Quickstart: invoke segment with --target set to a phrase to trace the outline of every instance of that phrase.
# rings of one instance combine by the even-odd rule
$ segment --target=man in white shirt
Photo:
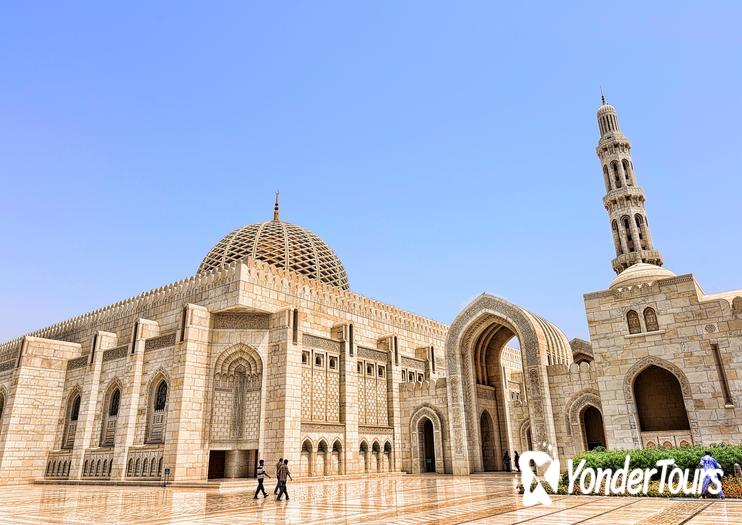
[[[257,477],[258,485],[253,499],[258,499],[258,494],[262,491],[264,499],[268,495],[264,488],[263,483],[265,477],[271,477],[265,473],[264,460],[261,459],[257,468]]]

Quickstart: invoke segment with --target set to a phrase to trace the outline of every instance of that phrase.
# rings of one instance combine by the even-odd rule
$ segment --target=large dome
[[[198,273],[203,273],[223,265],[251,256],[256,259],[278,267],[287,269],[345,290],[349,290],[349,283],[346,272],[340,260],[331,248],[315,234],[299,226],[278,220],[278,213],[276,209],[274,220],[248,225],[229,233],[212,248],[199,266]]]

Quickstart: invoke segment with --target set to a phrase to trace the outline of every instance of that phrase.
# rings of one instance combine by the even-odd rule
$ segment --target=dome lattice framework
[[[287,269],[345,290],[349,290],[349,282],[343,265],[332,249],[315,234],[305,228],[278,220],[278,211],[276,206],[274,220],[247,225],[228,234],[211,249],[199,266],[198,273],[204,273],[210,270],[250,256],[256,259],[278,267]]]

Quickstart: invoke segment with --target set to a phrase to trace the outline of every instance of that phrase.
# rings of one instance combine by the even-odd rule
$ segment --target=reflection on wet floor
[[[556,496],[551,506],[522,507],[520,498],[514,491],[513,478],[502,474],[461,477],[431,475],[339,480],[310,483],[289,483],[290,502],[275,502],[273,498],[254,500],[252,491],[221,492],[211,489],[103,486],[41,485],[8,486],[0,488],[0,523],[52,524],[63,523],[136,523],[140,524],[201,523],[239,523],[246,524],[269,523],[333,524],[350,523],[422,523],[453,524],[464,523],[513,524],[517,523],[560,524],[588,523],[593,524],[721,524],[742,523],[742,501],[722,502],[715,500],[673,500],[661,498],[618,498],[571,496]]]

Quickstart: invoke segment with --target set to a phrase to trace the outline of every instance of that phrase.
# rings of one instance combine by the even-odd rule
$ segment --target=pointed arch
[[[643,313],[645,325],[647,332],[659,331],[659,327],[656,312],[652,307],[646,307]]]
[[[214,385],[212,395],[212,414],[218,413],[216,407],[230,407],[230,415],[212,419],[210,430],[211,441],[217,441],[251,440],[257,444],[259,432],[263,375],[263,366],[262,359],[256,349],[243,343],[237,343],[225,349],[217,356],[214,367]]]
[[[622,162],[623,169],[627,186],[633,186],[633,176],[630,164],[628,160],[624,158]]]
[[[314,447],[312,440],[308,437],[305,437],[302,442],[300,454],[300,475],[306,477],[313,476],[313,471]]]
[[[65,402],[63,434],[61,448],[64,449],[73,449],[74,447],[81,402],[82,389],[76,384],[70,391]]]
[[[368,442],[364,438],[359,445],[359,459],[362,463],[364,468],[364,472],[368,473],[370,465],[370,454]]]
[[[623,387],[629,415],[629,422],[636,448],[642,447],[641,429],[634,391],[634,383],[639,375],[652,365],[665,369],[673,375],[679,384],[688,421],[691,438],[695,442],[700,442],[700,431],[697,413],[694,409],[691,385],[681,368],[671,362],[656,356],[647,356],[634,363],[625,374]]]
[[[548,362],[558,362],[571,363],[571,352],[567,338],[558,328],[544,319],[499,297],[483,293],[465,307],[453,322],[447,336],[446,351],[448,362],[448,394],[449,406],[454,413],[463,414],[463,417],[452,418],[450,424],[453,447],[453,474],[460,474],[481,471],[479,420],[476,385],[474,380],[474,358],[472,354],[480,336],[495,325],[511,332],[520,343],[529,414],[535,442],[557,446],[546,367]],[[506,426],[500,432],[506,438],[512,434]],[[507,418],[503,418],[505,425],[509,425]]]
[[[424,405],[415,410],[410,420],[410,441],[412,456],[412,473],[419,474],[426,471],[425,465],[426,455],[426,450],[425,437],[432,438],[433,449],[428,451],[429,455],[433,455],[433,468],[436,473],[441,474],[445,473],[443,442],[443,430],[441,418],[436,410],[432,406]],[[426,425],[432,426],[432,436],[427,435]]]
[[[626,318],[629,334],[637,334],[642,332],[640,320],[638,313],[633,309],[626,312]]]
[[[610,164],[613,177],[614,183],[615,188],[622,188],[623,184],[618,162],[614,160]]]
[[[600,396],[598,391],[594,389],[583,389],[571,396],[565,405],[565,420],[568,436],[572,436],[572,442],[575,446],[575,452],[580,452],[588,450],[588,443],[584,433],[582,417],[585,411],[589,406],[594,408],[601,414],[601,425],[603,424],[602,419],[602,406]],[[603,426],[603,437],[605,440],[605,432]],[[608,445],[605,442],[603,446]]]
[[[163,368],[160,368],[152,374],[148,382],[147,413],[145,436],[145,444],[161,444],[165,442],[166,433],[167,413],[171,393],[170,388],[171,381],[167,373]]]
[[[6,391],[4,386],[0,385],[0,435],[2,435],[3,414],[6,412],[7,396]]]
[[[100,437],[99,443],[101,447],[114,447],[117,420],[121,402],[122,384],[118,378],[114,378],[109,383],[105,391],[104,400],[102,407]]]

